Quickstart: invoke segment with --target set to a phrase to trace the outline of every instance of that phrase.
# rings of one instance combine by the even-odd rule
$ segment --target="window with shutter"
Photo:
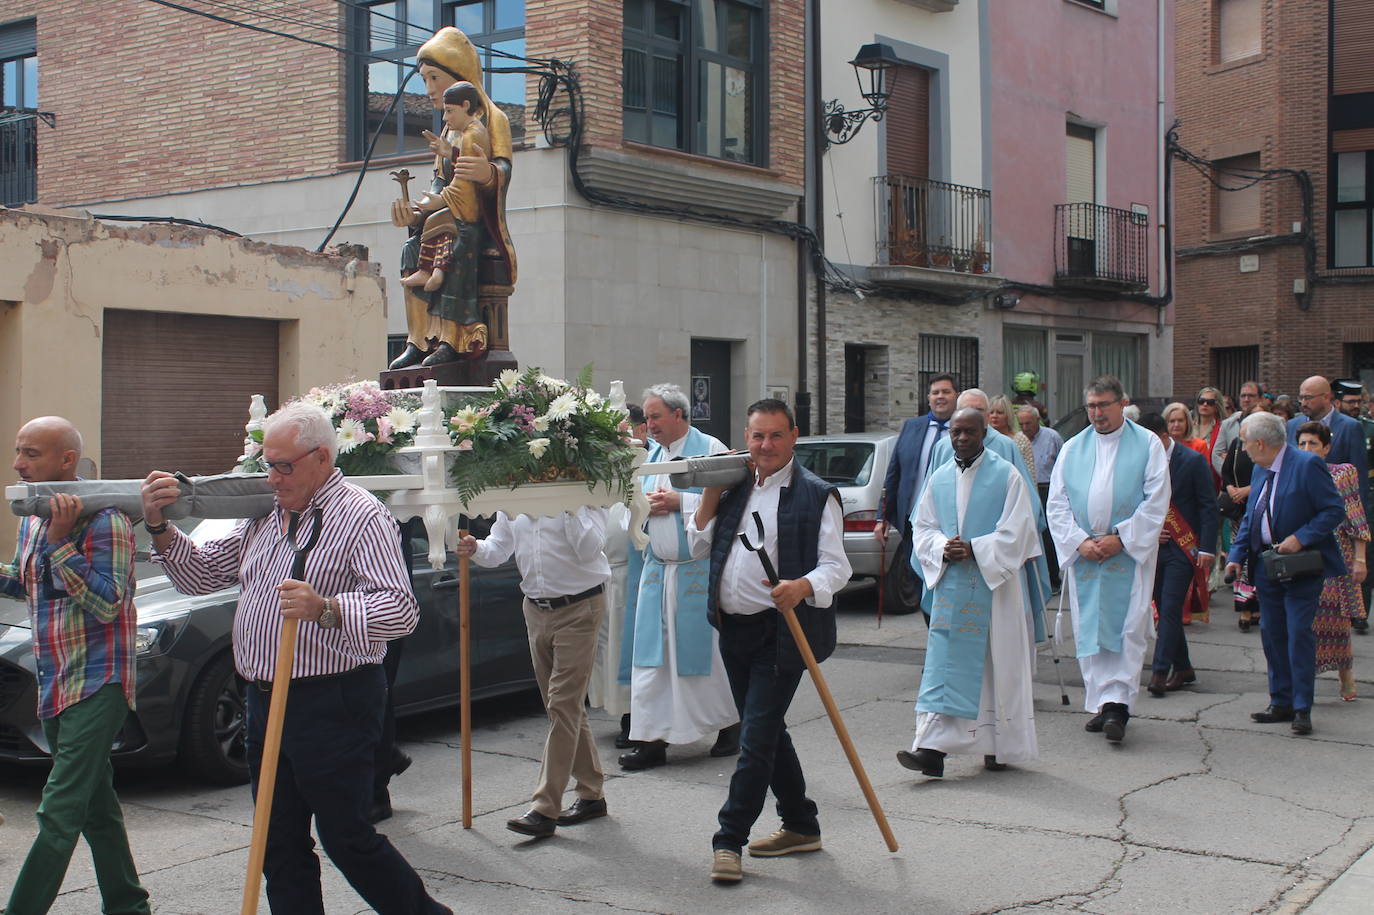
[[[1337,0],[1333,3],[1332,36],[1332,92],[1337,95],[1351,93],[1374,92],[1374,5],[1366,0]]]
[[[886,157],[888,174],[914,178],[929,178],[930,94],[930,71],[913,65],[892,68],[888,73],[892,92],[884,119],[886,123]]]
[[[1238,60],[1259,54],[1262,49],[1262,0],[1218,0],[1216,10],[1217,62],[1222,63]]]
[[[1066,203],[1096,203],[1096,129],[1070,123],[1067,127],[1066,154]]]
[[[1215,233],[1225,235],[1254,231],[1262,227],[1261,205],[1262,201],[1261,190],[1263,185],[1243,173],[1258,171],[1261,167],[1260,153],[1254,153],[1218,160],[1217,182],[1221,186],[1215,189],[1216,203]]]

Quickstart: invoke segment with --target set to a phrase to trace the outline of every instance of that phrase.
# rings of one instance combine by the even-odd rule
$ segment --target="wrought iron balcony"
[[[1100,288],[1127,291],[1145,291],[1149,283],[1148,255],[1150,231],[1148,214],[1088,203],[1055,205],[1055,281],[1057,285]]]
[[[38,121],[36,116],[26,115],[13,109],[0,109],[0,205],[11,207],[36,202],[37,174],[37,135]]]
[[[877,232],[877,261],[878,265],[930,268],[974,274],[990,274],[992,267],[990,243],[991,227],[990,192],[984,189],[957,185],[930,179],[888,175],[875,178]]]

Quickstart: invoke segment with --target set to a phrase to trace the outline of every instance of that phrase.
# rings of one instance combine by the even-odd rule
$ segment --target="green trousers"
[[[38,833],[20,871],[5,910],[6,915],[41,915],[48,912],[60,890],[79,836],[84,835],[89,846],[102,898],[102,911],[110,915],[149,915],[148,893],[140,883],[126,835],[122,813],[114,788],[110,748],[128,713],[128,705],[119,684],[108,684],[86,699],[42,722],[54,762],[37,810]]]

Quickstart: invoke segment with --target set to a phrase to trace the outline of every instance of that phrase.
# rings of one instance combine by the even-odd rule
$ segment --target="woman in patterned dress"
[[[1316,655],[1317,671],[1337,670],[1340,681],[1340,693],[1343,700],[1352,702],[1356,697],[1351,640],[1351,619],[1362,613],[1361,585],[1366,575],[1363,541],[1370,540],[1370,531],[1360,500],[1357,472],[1351,464],[1327,464],[1346,507],[1346,520],[1336,529],[1336,538],[1348,570],[1346,575],[1329,577],[1324,582],[1313,626],[1317,641]],[[1331,444],[1330,430],[1322,422],[1311,421],[1300,426],[1297,434],[1298,447],[1325,459]],[[1356,542],[1362,543],[1357,551]]]
[[[1021,454],[1032,480],[1036,479],[1036,467],[1031,442],[1020,429],[1015,410],[1006,395],[997,395],[990,399],[987,416],[989,424],[999,432],[1011,438]]]

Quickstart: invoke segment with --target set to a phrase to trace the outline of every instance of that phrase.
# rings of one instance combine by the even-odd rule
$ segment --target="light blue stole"
[[[706,676],[712,672],[713,632],[705,609],[709,583],[709,557],[692,561],[683,519],[680,512],[677,517],[677,548],[674,555],[660,558],[648,547],[641,553],[632,553],[627,566],[627,595],[625,620],[623,624],[618,682],[630,683],[630,667],[658,667],[664,664],[663,604],[663,582],[667,559],[676,566],[676,603],[675,634],[677,674],[681,676]],[[707,435],[692,426],[688,433],[682,451],[684,457],[710,454],[712,443]],[[668,460],[665,449],[656,442],[650,448],[645,464]],[[674,488],[679,492],[702,493],[702,488]]]
[[[1052,593],[1047,560],[1043,554],[1027,562],[1023,570],[1024,595],[1028,613],[1032,618],[1035,642],[1043,642],[1048,637],[1044,619],[1046,603]],[[985,450],[996,454],[1019,472],[1028,489],[1037,531],[1044,532],[1047,528],[1047,521],[1039,499],[1036,485],[1013,439],[988,426],[984,443]],[[926,477],[927,483],[936,468],[952,461],[953,453],[948,437],[942,437],[931,452],[930,472]],[[927,614],[931,608],[929,593],[923,594],[921,604]]]
[[[1073,571],[1078,610],[1076,653],[1079,658],[1091,656],[1103,651],[1120,652],[1137,563],[1124,550],[1102,562],[1089,560],[1079,554],[1073,562]],[[1145,473],[1149,457],[1149,433],[1126,418],[1114,464],[1109,528],[1114,527],[1134,514],[1143,500]],[[1059,458],[1064,464],[1063,478],[1071,511],[1078,526],[1091,535],[1094,530],[1088,518],[1089,493],[1092,487],[1096,458],[1096,430],[1091,425],[1069,442],[1077,447],[1066,447]]]
[[[948,564],[936,587],[927,592],[933,595],[925,662],[916,710],[969,719],[978,719],[991,616],[992,595],[974,559]],[[928,474],[932,497],[942,533],[951,538],[957,535],[967,542],[995,531],[1004,509],[1010,464],[986,448],[966,508],[962,529],[958,526],[957,503],[958,469],[952,460]]]

